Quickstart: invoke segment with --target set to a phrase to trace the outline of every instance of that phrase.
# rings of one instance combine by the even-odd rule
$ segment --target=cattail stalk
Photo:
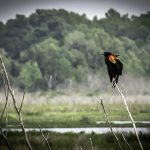
[[[109,118],[106,112],[102,99],[99,99],[102,101],[99,102],[101,105],[102,106],[105,117],[106,121],[108,124],[112,133],[114,136],[120,149],[120,150],[124,150],[123,149],[116,134],[114,132],[110,123]]]
[[[21,104],[20,108],[18,107],[16,101],[13,90],[12,90],[9,78],[8,79],[8,75],[2,58],[0,55],[0,61],[2,69],[2,70],[6,83],[3,84],[7,84],[4,86],[7,86],[9,91],[12,98],[14,107],[19,118],[20,125],[22,129],[23,133],[25,137],[26,142],[29,150],[33,150],[32,149],[31,145],[28,139],[27,133],[26,133],[23,121],[21,112],[22,104]],[[23,101],[22,102],[23,104]]]
[[[127,111],[132,124],[137,138],[139,145],[140,146],[141,150],[145,150],[144,149],[140,140],[136,127],[134,120],[131,114],[129,109],[125,98],[123,94],[116,83],[115,82],[115,86],[117,90],[121,96],[125,105],[126,109],[126,111]]]
[[[39,127],[40,132],[47,145],[48,149],[51,150],[50,144],[49,143],[47,137],[46,138],[41,128]]]

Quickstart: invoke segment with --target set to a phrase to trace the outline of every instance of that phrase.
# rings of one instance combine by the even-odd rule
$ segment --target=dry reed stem
[[[13,150],[13,149],[9,142],[7,137],[4,133],[0,125],[0,130],[1,134],[3,137],[9,150]]]
[[[51,148],[49,143],[47,137],[46,138],[41,128],[39,127],[40,132],[47,145],[49,150],[51,150]]]
[[[133,150],[132,149],[126,139],[123,133],[121,131],[121,136],[122,134],[123,139],[127,145],[129,149],[129,150]]]
[[[5,132],[6,136],[7,138],[8,126],[8,110],[7,112],[8,108],[8,104],[7,102],[6,109],[6,113],[5,122],[6,134]]]
[[[123,94],[116,83],[115,84],[115,88],[116,86],[117,90],[121,96],[125,105],[127,111],[131,121],[136,135],[139,145],[141,149],[141,150],[145,150],[144,149],[140,140],[136,127],[135,123],[129,109],[125,98]]]
[[[9,92],[8,87],[7,87],[4,75],[3,76],[3,80],[5,88],[4,92],[5,90],[5,96],[6,102],[5,103],[6,105],[4,107],[4,111],[2,112],[6,112],[5,123],[6,133],[5,134],[7,138],[8,126],[8,110],[7,112],[8,108],[8,104]]]
[[[81,146],[80,149],[81,150],[83,150]]]
[[[92,139],[90,138],[91,150],[93,150],[93,146]]]
[[[4,89],[5,97],[5,101],[6,99],[5,103],[0,119],[0,123],[2,123],[2,118],[3,120],[4,113],[6,113],[5,122],[5,130],[6,128],[5,133],[3,131],[1,126],[0,125],[0,130],[1,134],[3,137],[9,150],[11,150],[12,149],[9,142],[7,137],[8,127],[8,110],[7,112],[8,108],[8,100],[9,92],[8,88],[5,83],[6,83],[3,73],[2,73],[4,85],[5,91]]]
[[[22,117],[21,110],[17,105],[13,90],[12,90],[9,78],[8,79],[8,75],[3,61],[1,55],[0,57],[0,62],[2,66],[2,70],[6,83],[4,83],[6,87],[7,86],[11,96],[13,100],[13,104],[17,114],[19,118],[19,120],[23,133],[25,137],[26,143],[28,147],[29,150],[33,150],[32,149],[31,145],[28,139],[27,133],[26,133]]]
[[[25,89],[24,91],[21,103],[19,110],[19,112],[21,112],[24,100],[26,91]]]
[[[9,93],[6,89],[7,92],[5,92],[5,99],[6,99],[4,107],[1,115],[0,121],[1,123],[5,112],[6,117],[5,118],[5,123],[6,133],[5,134],[7,138],[7,133],[8,129],[7,131],[8,127],[8,110],[7,112],[8,108],[8,99]]]
[[[2,72],[3,78],[3,79],[5,90],[4,90],[6,102],[5,103],[4,108],[1,115],[0,122],[1,122],[6,109],[7,109],[8,105],[8,101],[9,91],[7,86],[6,85],[6,81]],[[6,112],[7,114],[7,111]]]
[[[102,106],[105,117],[106,121],[108,124],[112,133],[114,136],[120,149],[120,150],[124,150],[123,149],[116,134],[114,133],[112,127],[110,123],[109,118],[106,112],[102,99],[99,100],[102,100],[98,102],[102,105],[100,106]]]

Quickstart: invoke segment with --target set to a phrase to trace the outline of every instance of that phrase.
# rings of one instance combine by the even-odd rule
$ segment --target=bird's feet
[[[115,78],[112,83],[112,88],[115,88],[117,83]]]

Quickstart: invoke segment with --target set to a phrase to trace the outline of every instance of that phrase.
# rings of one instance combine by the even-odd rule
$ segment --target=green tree
[[[87,72],[85,68],[82,67],[84,66],[78,66],[75,70],[74,68],[73,76],[74,74],[75,81],[79,82],[80,83],[84,81],[86,81],[87,76]]]
[[[54,69],[55,71],[54,70],[55,76],[55,77],[59,83],[61,83],[65,81],[65,79],[71,78],[72,73],[72,69],[71,64],[66,58],[62,58],[58,60],[55,65]]]
[[[19,82],[19,86],[24,89],[25,88],[27,88],[31,90],[35,90],[41,85],[37,84],[41,82],[39,81],[42,80],[42,75],[39,68],[37,63],[34,61],[30,61],[28,62],[22,66],[22,67],[19,77],[18,76]]]
[[[104,69],[104,61],[103,56],[99,54],[107,51],[111,51],[120,55],[120,59],[124,62],[124,71],[134,74],[134,72],[145,76],[150,74],[150,64],[149,60],[150,48],[150,12],[136,16],[129,17],[127,13],[122,15],[114,9],[107,10],[105,18],[99,19],[95,17],[91,20],[87,19],[85,14],[81,15],[61,9],[57,10],[55,9],[49,10],[39,9],[28,17],[21,15],[16,15],[16,19],[9,19],[6,23],[0,22],[0,48],[4,49],[0,52],[3,56],[10,77],[15,86],[16,81],[23,87],[27,86],[34,90],[39,85],[41,89],[46,89],[49,78],[53,80],[54,87],[68,79],[73,79],[78,82],[85,80],[87,72],[97,73]],[[38,67],[32,67],[39,71],[43,79],[35,80],[34,82],[30,82],[31,78],[30,72],[33,72],[32,68],[27,68],[34,65],[30,62],[35,62]],[[20,81],[23,78],[29,82]],[[25,72],[24,76],[21,72]],[[25,67],[27,69],[21,69]]]

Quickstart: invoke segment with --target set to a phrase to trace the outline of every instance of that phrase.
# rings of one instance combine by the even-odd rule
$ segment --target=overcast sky
[[[95,16],[98,16],[96,17],[101,18],[105,16],[105,13],[109,10],[107,9],[113,8],[115,9],[122,14],[126,14],[127,13],[130,15],[134,14],[135,15],[139,15],[148,11],[150,11],[150,0],[0,0],[0,20],[4,22],[6,22],[7,19],[14,18],[16,14],[24,14],[27,16],[28,16],[36,10],[37,8],[48,9],[57,8],[55,9],[63,8],[69,11],[73,11],[78,13],[81,14],[85,13],[86,14],[88,18],[92,19],[94,15]]]

